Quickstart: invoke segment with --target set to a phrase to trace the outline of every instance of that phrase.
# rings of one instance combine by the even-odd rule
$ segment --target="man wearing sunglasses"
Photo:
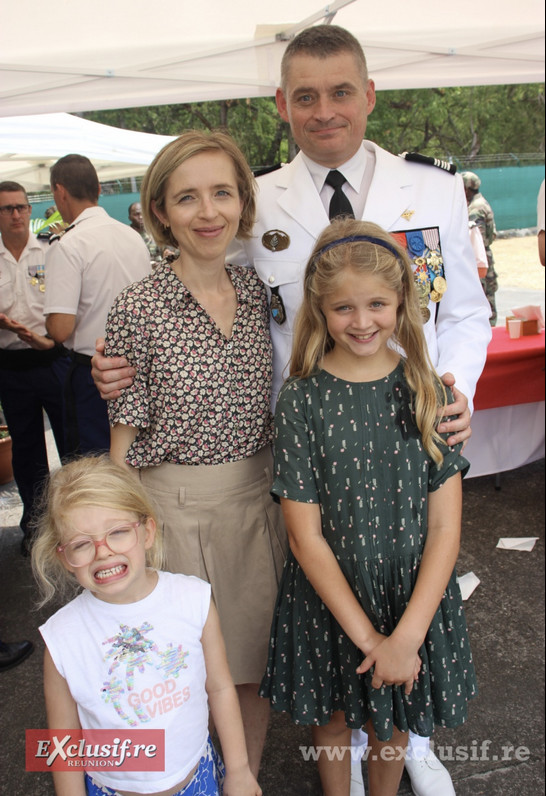
[[[64,349],[45,337],[46,332],[43,311],[45,294],[47,241],[40,241],[30,231],[31,207],[24,187],[13,181],[3,181],[0,187],[0,402],[12,439],[12,459],[14,475],[23,505],[23,514],[20,524],[23,533],[22,552],[27,555],[31,541],[29,523],[42,481],[48,472],[48,463],[43,414],[45,409],[53,431],[59,455],[63,457],[62,400],[61,385],[52,368],[53,361],[65,355]]]

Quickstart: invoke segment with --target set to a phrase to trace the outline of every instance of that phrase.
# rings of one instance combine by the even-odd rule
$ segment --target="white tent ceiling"
[[[14,180],[23,184],[28,191],[40,191],[49,188],[49,168],[61,157],[69,153],[76,153],[88,156],[96,168],[100,182],[127,177],[142,176],[157,153],[173,137],[124,130],[97,123],[64,113],[54,113],[35,116],[23,116],[0,119],[0,180]]]
[[[377,89],[532,82],[544,81],[544,9],[541,0],[460,0],[456,2],[339,0],[321,9],[315,0],[212,0],[200,3],[189,0],[93,0],[58,0],[52,5],[36,0],[17,0],[3,16],[0,32],[0,116],[100,109],[256,96],[272,96],[278,83],[280,62],[287,36],[334,13],[334,22],[351,30],[363,44]]]

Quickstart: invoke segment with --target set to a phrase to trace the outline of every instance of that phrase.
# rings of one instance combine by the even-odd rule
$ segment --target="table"
[[[475,410],[472,419],[472,436],[463,453],[472,465],[467,477],[495,474],[518,467],[544,457],[545,451],[545,339],[544,332],[515,339],[510,338],[504,327],[495,327],[488,349],[486,364],[477,386],[474,402]]]

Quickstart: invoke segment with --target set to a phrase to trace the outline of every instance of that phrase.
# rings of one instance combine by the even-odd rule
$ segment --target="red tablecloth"
[[[478,383],[474,403],[475,410],[495,408],[503,406],[537,402],[545,400],[545,337],[544,332],[515,339],[511,339],[504,327],[495,327],[493,331],[493,336],[488,348],[486,364]]]

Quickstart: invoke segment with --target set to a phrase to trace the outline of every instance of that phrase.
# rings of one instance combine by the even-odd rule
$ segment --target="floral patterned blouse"
[[[137,371],[133,385],[125,389],[120,398],[108,402],[109,418],[112,425],[118,422],[138,428],[138,433],[126,456],[126,462],[135,467],[155,466],[165,462],[188,465],[223,464],[249,457],[272,441],[272,418],[270,410],[272,367],[272,349],[269,332],[269,316],[266,290],[253,268],[225,265],[237,295],[238,303],[230,339],[226,337],[165,261],[151,275],[129,286],[118,296],[109,313],[106,330],[106,353],[110,356],[125,356]]]

